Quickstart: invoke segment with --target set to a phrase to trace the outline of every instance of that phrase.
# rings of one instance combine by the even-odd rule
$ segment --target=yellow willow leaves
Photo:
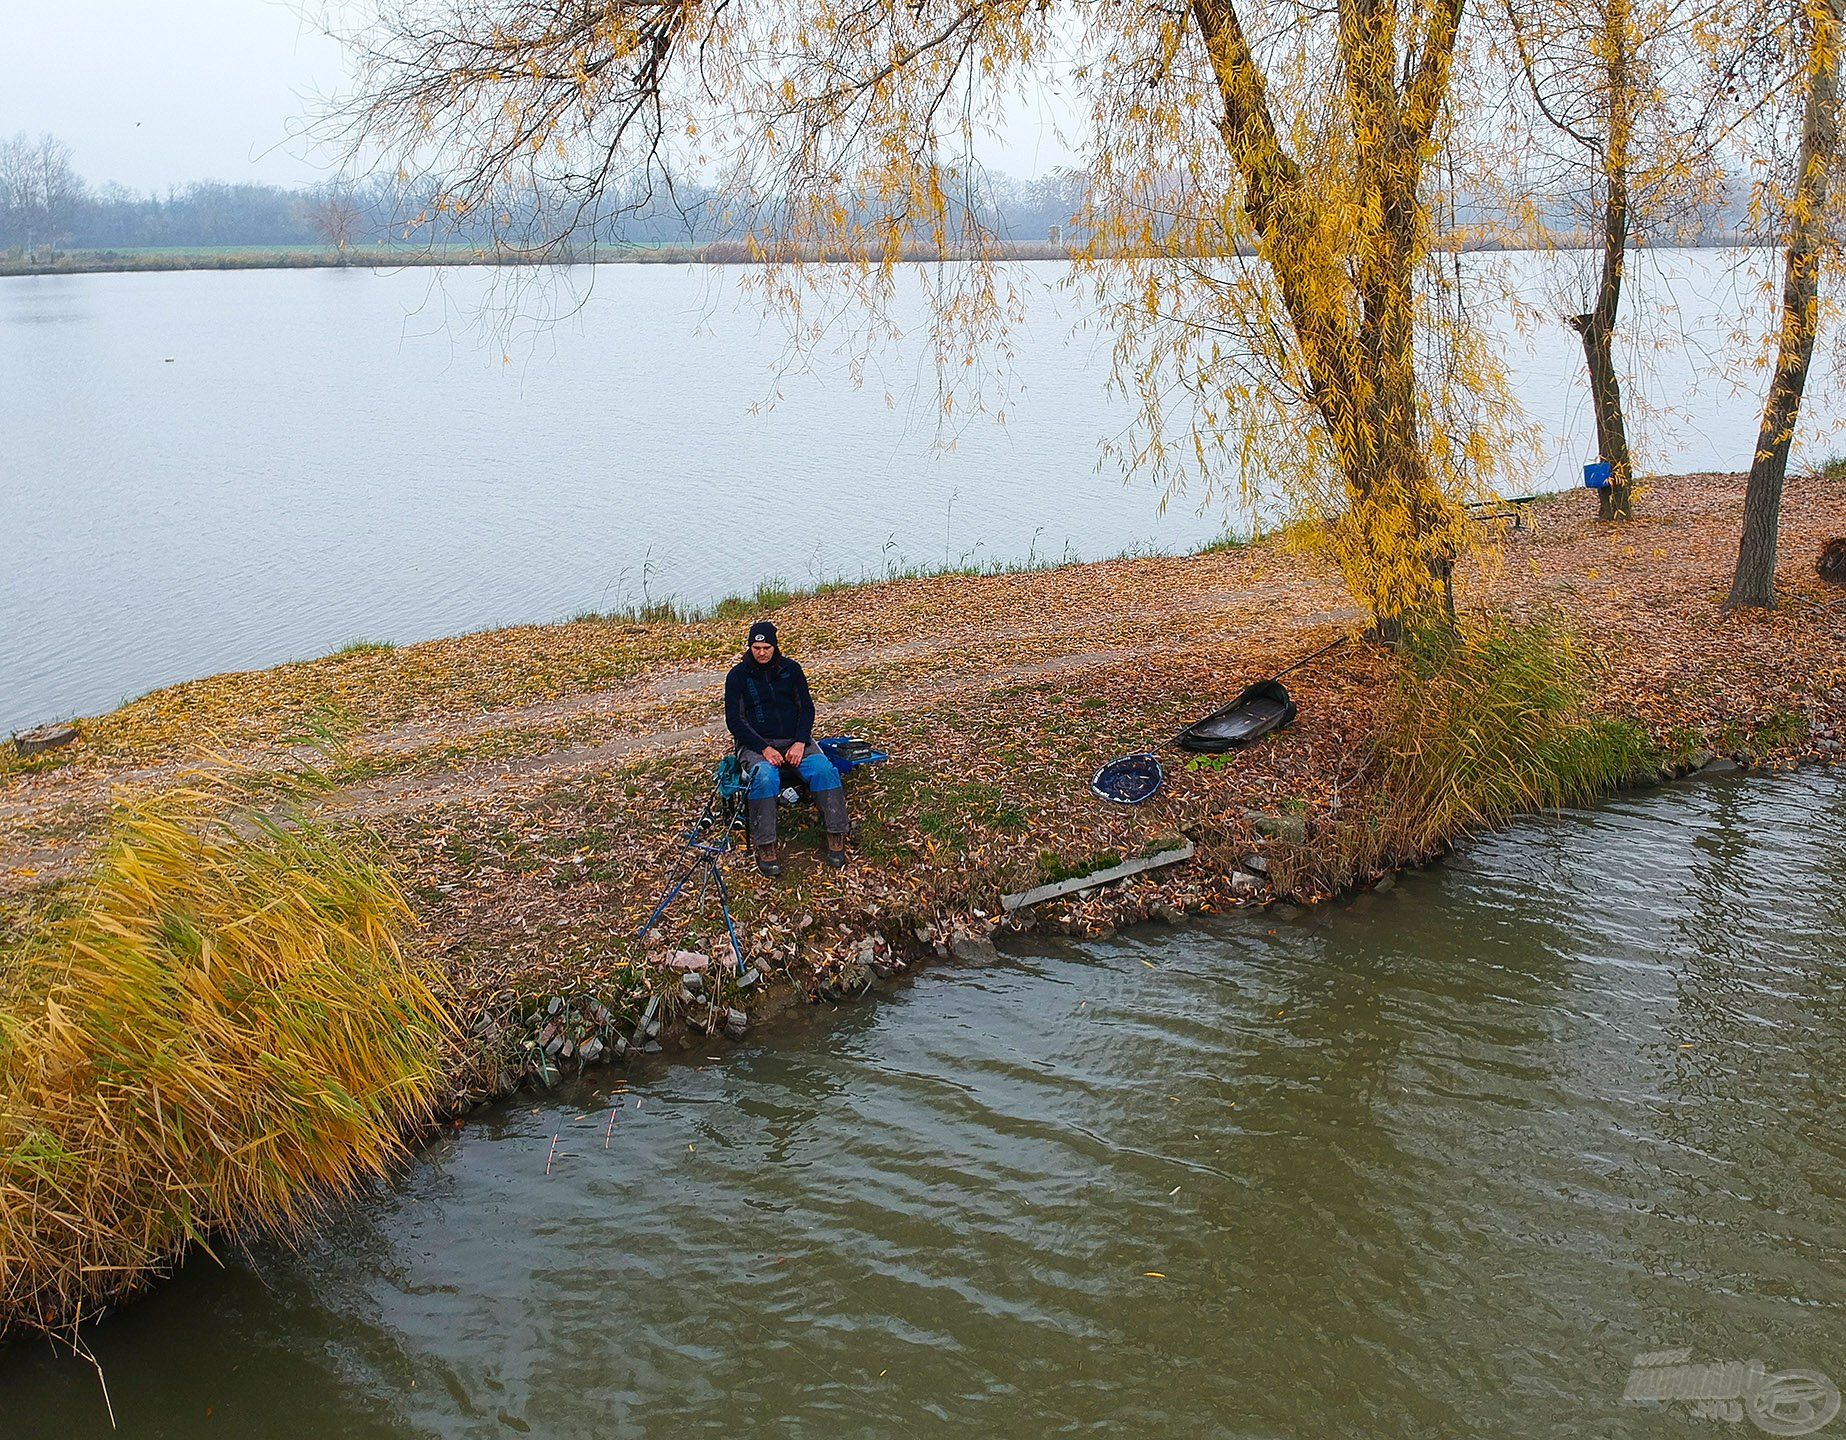
[[[353,116],[365,146],[392,156],[413,150],[449,197],[553,188],[576,201],[544,213],[617,224],[628,196],[656,194],[661,168],[698,166],[715,179],[761,267],[747,279],[766,303],[799,313],[803,297],[832,291],[824,327],[790,326],[801,344],[869,350],[893,329],[892,307],[920,299],[946,412],[999,408],[964,376],[990,377],[1018,308],[1012,280],[999,278],[1007,242],[980,218],[977,138],[1007,121],[1010,99],[1074,75],[1087,116],[1087,154],[1068,228],[1078,244],[1076,277],[1115,336],[1115,383],[1140,403],[1136,427],[1112,451],[1161,487],[1316,521],[1367,604],[1428,606],[1468,530],[1451,519],[1460,501],[1503,486],[1521,463],[1499,368],[1479,355],[1463,290],[1432,257],[1432,212],[1447,206],[1451,175],[1432,161],[1456,133],[1449,99],[1462,15],[1459,0],[1305,6],[1273,0],[1201,0],[1185,8],[1112,0],[1094,6],[985,0],[943,6],[833,0],[743,10],[684,1],[599,0],[586,6],[482,0],[456,14],[441,0],[388,0],[364,43]],[[473,109],[486,58],[503,78],[507,104]],[[912,257],[955,262],[899,281],[899,267]]]

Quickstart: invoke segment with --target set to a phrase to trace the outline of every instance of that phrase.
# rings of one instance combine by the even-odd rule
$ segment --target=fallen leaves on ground
[[[788,873],[771,884],[737,854],[725,863],[737,920],[753,957],[808,997],[850,990],[875,968],[947,949],[956,936],[1024,925],[1094,935],[1132,918],[1226,909],[1240,902],[1230,878],[1258,841],[1244,817],[1253,811],[1327,819],[1365,801],[1365,761],[1397,660],[1355,639],[1286,677],[1301,709],[1295,727],[1225,761],[1193,767],[1165,741],[1240,690],[1360,626],[1332,571],[1268,544],[1193,557],[1122,560],[1008,576],[911,579],[799,598],[774,611],[786,644],[814,677],[823,732],[855,732],[891,750],[893,761],[851,775],[847,795],[858,826],[851,866],[836,874],[819,864],[822,840],[813,811],[783,812]],[[742,624],[584,622],[375,650],[171,687],[91,723],[70,764],[0,775],[0,892],[19,904],[73,873],[94,838],[113,785],[154,783],[193,756],[203,736],[241,761],[281,763],[329,724],[349,737],[327,814],[378,830],[418,904],[459,1006],[477,1015],[514,1013],[519,997],[585,991],[638,963],[634,936],[664,887],[725,748],[716,728],[723,671],[741,642]],[[1784,608],[1772,614],[1720,614],[1743,492],[1737,476],[1692,476],[1654,481],[1633,524],[1600,526],[1587,492],[1567,493],[1533,507],[1533,523],[1459,578],[1462,607],[1533,615],[1561,610],[1606,670],[1605,705],[1665,742],[1794,756],[1826,747],[1846,718],[1846,605],[1813,578],[1812,559],[1846,507],[1841,482],[1814,480],[1790,491],[1784,517]],[[1000,895],[1154,849],[1183,834],[1200,847],[1196,861],[1001,919]],[[1145,748],[1160,751],[1168,780],[1160,794],[1140,807],[1112,806],[1089,793],[1090,776],[1109,758]],[[716,950],[715,913],[684,904],[668,916],[674,944]]]

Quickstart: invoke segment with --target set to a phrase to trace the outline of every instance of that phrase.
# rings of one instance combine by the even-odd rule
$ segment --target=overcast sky
[[[9,0],[0,54],[0,133],[52,131],[72,146],[77,170],[92,182],[116,180],[142,189],[201,179],[307,182],[320,175],[290,131],[317,91],[338,88],[343,72],[338,47],[303,26],[292,6],[269,0],[70,0],[40,4]]]
[[[115,180],[141,190],[206,179],[310,184],[324,175],[304,142],[291,136],[317,95],[338,90],[345,75],[339,48],[301,22],[294,0],[4,0],[6,41],[0,48],[0,134],[52,132],[72,146],[76,170],[93,184]],[[1020,115],[987,160],[1021,177],[1042,173],[1071,159],[1042,116]]]

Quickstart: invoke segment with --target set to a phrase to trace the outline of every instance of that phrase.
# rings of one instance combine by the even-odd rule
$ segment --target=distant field
[[[341,266],[389,266],[521,263],[519,256],[468,246],[453,245],[429,247],[353,247],[342,254],[332,248],[297,245],[224,245],[72,250],[50,259],[0,255],[0,276],[207,269],[323,268]],[[697,254],[688,247],[680,247],[689,257]]]
[[[334,250],[303,246],[271,245],[238,245],[202,247],[159,247],[75,250],[61,253],[52,258],[0,255],[0,275],[27,275],[156,270],[328,267],[340,265],[342,257]],[[346,264],[376,264],[386,252],[382,250],[351,251],[344,258]],[[407,252],[393,263],[416,263],[431,252]]]
[[[249,257],[309,257],[332,260],[338,253],[331,247],[296,244],[238,244],[214,246],[164,246],[73,249],[59,254],[58,263],[70,260],[81,262],[107,257],[132,259],[173,257],[206,259]],[[386,255],[395,257],[450,256],[462,257],[491,256],[494,252],[486,247],[451,243],[437,246],[356,246],[347,248],[348,257]],[[700,248],[681,245],[631,243],[605,247],[606,253],[619,254],[629,250],[680,249]],[[15,257],[9,257],[9,263],[19,263]]]
[[[356,267],[391,268],[426,265],[520,265],[534,263],[533,257],[522,252],[461,245],[422,247],[354,247],[342,254],[330,248],[294,245],[235,245],[71,250],[50,259],[0,254],[0,276],[154,271]],[[721,241],[702,245],[669,243],[609,245],[576,257],[553,255],[547,261],[576,259],[596,263],[748,264],[757,257],[740,241]],[[1067,259],[1069,252],[1059,246],[1010,246],[1004,253],[1011,259]],[[928,262],[942,258],[932,247],[919,247],[906,254],[905,259]],[[826,259],[835,257],[810,253],[803,258]]]

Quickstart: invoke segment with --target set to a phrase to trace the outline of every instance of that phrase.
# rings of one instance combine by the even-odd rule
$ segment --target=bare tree
[[[1554,182],[1601,249],[1599,271],[1564,319],[1582,341],[1600,457],[1610,468],[1610,482],[1601,492],[1600,519],[1631,519],[1633,464],[1614,346],[1629,247],[1646,243],[1655,227],[1665,227],[1671,243],[1673,221],[1710,206],[1722,176],[1713,149],[1725,115],[1716,103],[1720,85],[1699,83],[1706,73],[1694,35],[1706,0],[1503,0],[1514,53],[1538,119],[1563,146],[1554,162],[1542,153],[1518,169]]]
[[[80,208],[87,196],[87,187],[74,169],[71,147],[47,132],[42,135],[34,148],[34,154],[43,229],[42,243],[55,247],[68,241]]]
[[[29,254],[43,247],[55,248],[68,239],[87,190],[73,167],[71,147],[48,132],[34,139],[22,132],[0,143],[0,237]]]
[[[316,234],[339,253],[341,265],[347,263],[346,251],[355,241],[364,217],[364,209],[354,188],[346,182],[331,182],[314,190],[304,202],[302,214]]]
[[[1727,607],[1774,607],[1780,507],[1791,444],[1821,319],[1820,275],[1829,247],[1827,212],[1839,147],[1838,119],[1842,32],[1841,0],[1807,0],[1792,30],[1803,36],[1797,82],[1802,100],[1802,129],[1792,188],[1784,206],[1785,266],[1777,352],[1748,481],[1738,559]]]
[[[29,248],[32,228],[33,192],[30,158],[31,145],[26,135],[22,132],[12,138],[0,139],[0,243],[9,249]]]

